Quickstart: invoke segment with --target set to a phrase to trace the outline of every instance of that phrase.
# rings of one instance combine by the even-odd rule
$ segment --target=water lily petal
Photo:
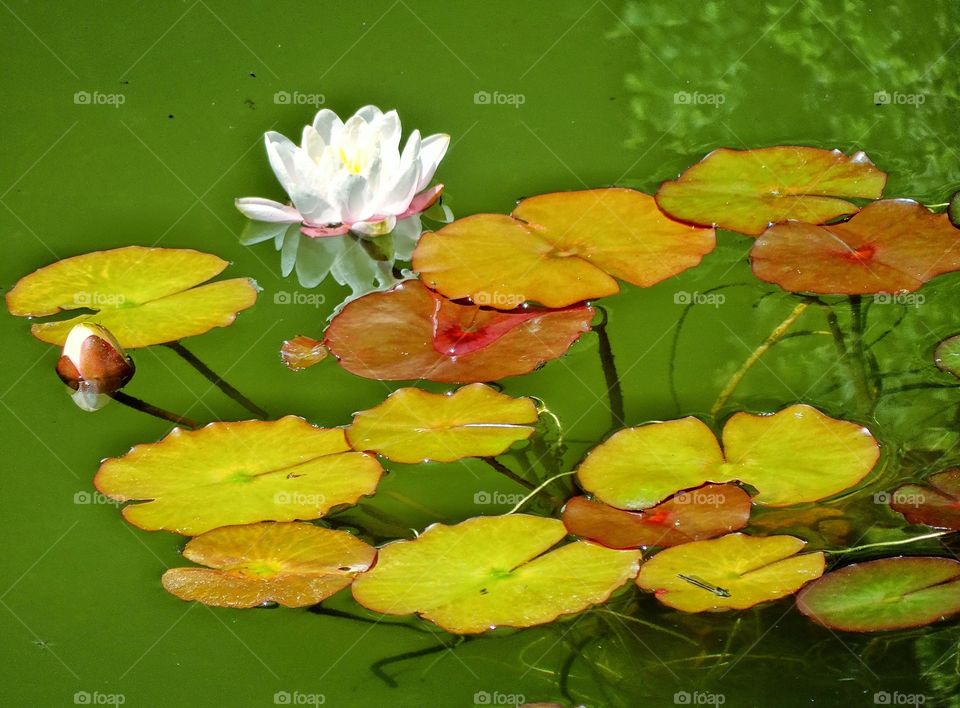
[[[303,128],[301,147],[302,152],[309,156],[315,163],[319,164],[324,154],[327,143],[324,139],[312,125],[308,125]]]
[[[406,213],[416,193],[421,173],[421,166],[419,162],[415,162],[406,169],[399,177],[394,185],[388,190],[383,192],[376,205],[377,214],[401,214]]]
[[[373,215],[365,200],[365,192],[367,181],[363,176],[359,175],[346,173],[338,177],[336,182],[332,185],[329,192],[330,200],[341,207],[342,222],[349,224],[365,220]]]
[[[381,155],[390,154],[394,156],[394,164],[399,163],[399,144],[401,136],[401,123],[396,110],[391,110],[380,117],[378,121],[378,125],[380,136],[380,147]]]
[[[362,118],[366,123],[371,124],[373,123],[383,115],[382,111],[375,105],[366,105],[357,110],[354,116]]]
[[[284,136],[274,131],[269,131],[264,135],[266,149],[270,164],[279,182],[286,192],[292,196],[291,192],[295,190],[298,183],[302,181],[294,162],[294,157],[297,151],[297,146]]]
[[[302,217],[299,211],[293,207],[272,200],[261,198],[242,198],[235,200],[236,207],[247,217],[256,221],[278,223],[296,223],[302,221]]]
[[[336,113],[328,109],[321,109],[315,116],[312,126],[327,145],[332,143],[335,134],[339,132],[343,125],[341,120]]]
[[[362,234],[369,236],[380,236],[392,232],[397,222],[396,217],[389,216],[383,219],[357,222],[350,225],[350,230]]]
[[[439,184],[418,194],[413,198],[407,208],[398,218],[402,219],[409,216],[419,214],[428,209],[435,204],[442,194],[444,188],[444,184]]]
[[[425,138],[422,142],[420,152],[421,173],[416,191],[421,191],[430,183],[440,162],[444,156],[450,144],[450,136],[446,134],[436,134]]]

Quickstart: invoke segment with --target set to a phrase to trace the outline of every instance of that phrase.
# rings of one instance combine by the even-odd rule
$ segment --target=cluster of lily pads
[[[734,413],[718,432],[695,416],[618,428],[571,471],[584,494],[564,500],[552,518],[520,511],[553,480],[543,481],[510,513],[430,526],[414,538],[374,547],[346,531],[315,522],[376,492],[383,470],[380,459],[409,464],[494,457],[535,434],[543,403],[501,393],[486,383],[522,374],[561,356],[593,325],[596,300],[619,292],[620,281],[646,288],[695,266],[714,248],[716,227],[756,238],[749,254],[755,276],[802,297],[910,292],[945,272],[960,270],[960,232],[944,214],[908,199],[880,199],[887,177],[864,156],[804,147],[773,147],[754,150],[716,150],[652,196],[622,187],[547,194],[521,200],[511,214],[468,215],[420,237],[411,255],[411,271],[394,286],[352,299],[333,317],[320,340],[301,335],[285,342],[281,357],[291,369],[306,369],[332,354],[341,367],[358,376],[381,380],[425,380],[464,385],[443,395],[404,387],[342,428],[319,428],[298,417],[178,426],[164,438],[103,462],[93,481],[100,493],[124,503],[123,518],[140,528],[190,535],[183,556],[197,565],[165,571],[162,586],[180,598],[222,607],[312,606],[349,586],[357,603],[377,613],[420,616],[451,633],[472,634],[503,626],[530,627],[589,609],[632,581],[662,604],[686,612],[739,610],[795,594],[799,610],[821,625],[849,631],[879,631],[924,625],[960,613],[960,562],[941,556],[897,556],[848,565],[825,573],[829,551],[804,552],[805,540],[764,527],[763,510],[795,508],[852,493],[877,467],[882,447],[867,428],[798,403],[771,414]],[[23,278],[6,296],[11,314],[38,318],[83,308],[74,319],[34,322],[32,332],[41,341],[64,346],[75,327],[92,327],[64,353],[59,371],[72,388],[115,397],[128,381],[125,350],[175,342],[227,324],[256,301],[257,287],[246,277],[203,284],[226,268],[226,261],[194,250],[130,247],[67,258]],[[244,207],[310,239],[377,239],[440,197],[411,156],[393,203],[372,192],[370,207],[332,224],[314,197],[289,206],[248,199]],[[267,141],[274,168],[296,187],[293,172],[363,170],[351,139],[325,119],[304,137],[304,155],[276,138]],[[913,523],[960,531],[960,471],[949,470],[892,492],[893,507]],[[940,346],[936,363],[957,373],[960,338]],[[370,125],[395,131],[383,114],[369,114]]]

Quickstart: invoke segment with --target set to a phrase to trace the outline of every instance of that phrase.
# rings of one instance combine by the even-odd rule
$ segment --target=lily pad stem
[[[569,471],[552,476],[539,485],[529,494],[521,500],[507,513],[511,514],[515,513],[527,503],[531,499],[543,490],[547,486],[554,481],[563,477],[572,475],[576,473],[576,471]]]
[[[809,306],[809,302],[805,301],[796,305],[790,313],[750,355],[728,381],[711,408],[711,415],[715,416],[726,403],[746,374],[769,349],[775,343],[782,338]]]
[[[598,336],[600,360],[605,380],[611,418],[612,429],[625,427],[624,400],[619,375],[616,368],[613,351],[607,330],[609,316],[605,308],[598,306],[594,306],[602,315],[602,321],[593,327]]]
[[[226,395],[260,419],[267,419],[271,416],[264,410],[255,404],[211,369],[179,341],[173,341],[163,345],[172,350],[198,371],[202,375]]]
[[[863,545],[845,549],[825,550],[824,553],[830,555],[843,555],[869,549],[908,544],[940,537],[953,533],[952,531],[939,531],[910,538],[896,541],[881,542]]]
[[[199,424],[185,417],[173,413],[152,405],[138,398],[129,395],[121,391],[117,391],[108,395],[113,399],[124,405],[139,411],[193,430],[200,428]]]

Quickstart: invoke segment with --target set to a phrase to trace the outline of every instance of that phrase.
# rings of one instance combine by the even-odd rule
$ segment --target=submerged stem
[[[259,418],[266,419],[270,417],[268,413],[251,401],[239,391],[224,380],[179,341],[173,341],[163,345],[174,351],[209,381],[220,389],[223,393]]]
[[[783,337],[790,328],[809,306],[810,303],[805,301],[796,305],[790,313],[750,355],[728,381],[711,408],[711,415],[716,416],[719,411],[725,404],[746,374],[769,349],[775,343]]]
[[[603,307],[595,306],[603,315],[602,321],[594,326],[599,342],[599,351],[603,373],[605,380],[611,418],[612,428],[620,428],[625,426],[624,400],[619,375],[616,368],[613,351],[607,330],[609,315]]]
[[[161,408],[152,405],[138,398],[129,395],[120,390],[108,395],[115,400],[124,405],[139,411],[190,429],[197,429],[201,426],[188,418],[173,413]]]
[[[529,490],[533,490],[535,485],[511,470],[494,457],[489,456],[479,458],[494,470]]]
[[[851,343],[853,359],[852,364],[855,369],[859,392],[870,409],[876,398],[876,391],[871,382],[864,343],[865,322],[861,295],[850,295],[849,300],[851,312]]]

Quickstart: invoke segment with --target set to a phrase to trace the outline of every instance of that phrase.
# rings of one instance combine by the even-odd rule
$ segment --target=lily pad
[[[797,605],[800,611],[816,622],[833,629],[855,632],[871,632],[903,629],[927,625],[960,613],[960,563],[953,559],[934,557],[894,557],[850,565],[830,573],[803,590],[797,597]]]
[[[936,365],[945,372],[949,373],[960,379],[960,333],[945,339],[938,344],[935,350],[934,356]]]
[[[116,501],[144,501],[124,507],[123,515],[131,524],[147,530],[168,530],[187,535],[197,535],[218,527],[266,521],[308,520],[320,518],[338,505],[355,503],[362,496],[373,494],[383,471],[373,455],[352,451],[342,429],[320,429],[297,417],[288,416],[276,421],[252,421],[210,424],[196,432],[176,428],[160,442],[136,446],[122,457],[109,459],[102,464],[93,482],[101,493]]]
[[[720,538],[690,543],[661,551],[644,563],[636,580],[638,587],[654,593],[657,600],[670,607],[687,612],[717,611],[746,608],[793,594],[808,582],[821,576],[824,570],[824,555],[820,552],[799,554],[806,542],[791,536],[756,537],[735,533]]]
[[[454,634],[480,633],[499,626],[528,627],[550,622],[560,616],[575,613],[606,600],[611,593],[636,574],[640,558],[639,551],[617,551],[587,542],[573,542],[552,550],[567,534],[560,520],[520,514],[469,519],[454,526],[433,525],[414,540],[393,542],[381,548],[376,566],[356,579],[352,587],[355,600],[372,611],[394,615],[418,614]]]
[[[344,368],[357,375],[378,380],[405,380],[422,379],[451,383],[468,383],[497,380],[504,377],[528,373],[543,363],[562,356],[580,335],[589,330],[595,310],[584,305],[552,310],[531,307],[509,313],[450,301],[428,289],[420,281],[406,281],[387,292],[369,294],[351,302],[333,319],[325,334],[325,343]]]
[[[874,201],[846,222],[821,226],[793,221],[775,225],[765,232],[753,245],[750,254],[753,273],[762,280],[776,284],[788,291],[827,294],[846,294],[893,293],[915,291],[935,276],[960,269],[960,231],[952,226],[945,214],[934,214],[915,201],[904,199]]]
[[[692,417],[644,425],[619,431],[590,452],[577,471],[580,486],[607,504],[623,509],[636,510],[650,507],[678,491],[706,484],[741,481],[758,489],[754,502],[768,506],[785,506],[824,499],[857,484],[871,471],[879,456],[879,447],[869,431],[857,424],[829,417],[811,406],[796,404],[771,415],[734,414],[727,422],[722,433],[724,450],[706,423]]]
[[[370,567],[376,555],[376,549],[346,532],[322,528],[306,523],[266,523],[218,528],[190,540],[183,551],[184,558],[208,568],[191,567],[171,568],[162,577],[164,589],[182,599],[217,607],[248,608],[276,603],[288,607],[302,607],[316,604],[351,584],[356,576]]]
[[[225,269],[229,263],[216,256],[188,249],[151,248],[132,246],[66,258],[22,278],[6,296],[7,308],[15,316],[43,317],[71,310],[95,310],[94,314],[84,314],[72,319],[32,324],[32,335],[45,342],[62,346],[70,330],[79,323],[92,323],[108,329],[124,349],[137,348],[178,340],[232,324],[238,312],[253,306],[259,289],[251,279],[239,278],[200,285]]]
[[[723,535],[744,528],[748,522],[752,505],[749,495],[736,485],[708,485],[682,492],[643,512],[629,512],[580,496],[568,500],[563,511],[563,521],[569,533],[601,544],[611,548],[669,547]]]
[[[645,288],[694,266],[715,247],[714,230],[680,223],[666,217],[650,196],[631,189],[611,188],[546,194],[522,200],[511,215],[483,214],[463,218],[422,237],[413,256],[413,267],[426,284],[453,299],[468,297],[475,303],[509,310],[528,300],[550,307],[561,307],[594,298],[615,294],[620,290],[615,277]]]
[[[450,394],[434,394],[415,388],[405,388],[395,391],[381,404],[369,410],[358,413],[346,431],[347,438],[353,449],[375,452],[396,462],[413,463],[430,460],[448,462],[467,457],[493,456],[502,453],[514,443],[529,438],[533,433],[539,415],[533,399],[507,396],[486,385],[478,383],[463,387]]]
[[[960,228],[960,191],[953,194],[948,204],[947,214],[950,221],[955,227]]]
[[[807,147],[776,146],[749,150],[717,149],[687,170],[676,180],[663,183],[656,196],[657,203],[669,216],[690,223],[727,229],[754,236],[763,233],[770,224],[790,220],[819,224],[841,216],[856,213],[859,207],[843,198],[878,199],[886,182],[886,174],[877,169],[862,151],[848,157],[839,152]]]
[[[322,341],[316,340],[306,336],[300,335],[284,342],[281,348],[281,359],[288,368],[294,371],[299,371],[311,367],[326,358],[328,352]]]
[[[910,523],[926,525],[937,528],[960,530],[960,468],[954,468],[937,473],[928,477],[924,485],[910,484],[901,486],[890,495],[890,506],[905,517]]]

